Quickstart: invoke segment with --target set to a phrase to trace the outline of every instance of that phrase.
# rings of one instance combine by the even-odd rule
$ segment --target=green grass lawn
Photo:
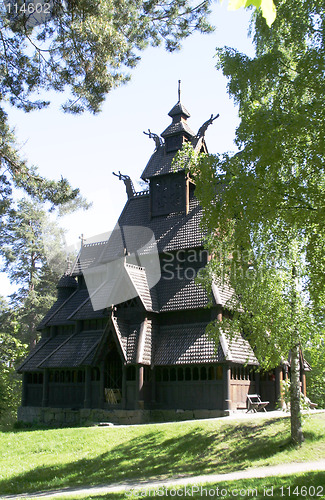
[[[0,495],[49,490],[58,488],[108,484],[129,480],[160,479],[212,473],[224,473],[247,468],[296,461],[300,462],[325,458],[325,414],[315,414],[306,420],[304,426],[305,442],[301,448],[294,448],[288,445],[290,430],[290,419],[286,417],[277,419],[223,420],[190,421],[177,423],[122,427],[89,427],[37,430],[19,430],[0,433]]]

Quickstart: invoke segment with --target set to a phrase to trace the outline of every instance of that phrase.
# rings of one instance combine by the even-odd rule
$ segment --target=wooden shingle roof
[[[223,349],[225,357],[227,360],[235,363],[244,364],[258,365],[259,363],[248,341],[238,332],[232,339],[226,331],[220,337],[220,343]]]
[[[103,335],[103,331],[92,331],[88,332],[84,331],[70,335],[66,334],[60,334],[53,337],[42,339],[20,366],[17,370],[20,372],[41,370],[45,368],[58,368],[62,367],[67,368],[77,367],[83,365],[90,352],[93,352],[95,348],[99,343]],[[89,358],[86,364],[92,364]]]
[[[160,326],[159,331],[154,338],[154,350],[153,363],[156,365],[167,365],[209,363],[229,361],[234,363],[255,365],[259,364],[255,355],[247,340],[246,341],[239,332],[232,340],[227,333],[222,333],[217,349],[215,341],[209,338],[206,333],[206,328],[209,323],[191,323],[189,324],[184,324]]]
[[[200,363],[221,362],[225,360],[221,347],[216,348],[215,341],[208,339],[205,331],[208,323],[189,324],[160,326],[159,333],[155,339],[154,360],[154,365],[168,365],[187,364]]]

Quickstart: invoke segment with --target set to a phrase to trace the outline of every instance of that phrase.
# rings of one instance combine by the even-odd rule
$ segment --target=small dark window
[[[164,368],[163,371],[163,381],[169,381],[169,372],[168,368]]]
[[[218,380],[222,380],[223,378],[223,369],[221,365],[217,365],[216,370],[216,379]]]
[[[60,374],[60,383],[64,383],[65,381],[65,376],[64,371],[61,371]]]
[[[191,369],[190,367],[186,367],[185,370],[185,379],[186,381],[190,381],[192,378]]]
[[[43,384],[43,373],[39,373],[38,382],[39,384]]]
[[[60,375],[59,371],[55,371],[55,375],[54,378],[56,383],[58,383],[60,379]]]
[[[212,366],[211,365],[208,369],[208,380],[215,380],[215,368]]]
[[[72,382],[71,381],[71,373],[70,371],[66,371],[65,374],[65,381],[68,383]]]
[[[176,370],[175,368],[171,368],[170,373],[170,381],[176,381]]]
[[[207,371],[206,367],[201,367],[200,379],[203,380],[207,380]]]
[[[83,378],[83,371],[79,370],[78,369],[77,379],[78,383],[82,383],[84,381]]]
[[[199,381],[199,371],[198,367],[194,367],[193,370],[193,380],[197,381],[198,379]]]
[[[177,371],[178,382],[179,381],[183,381],[184,379],[184,372],[183,367],[179,367]]]
[[[156,380],[157,382],[161,382],[162,377],[161,368],[156,368]]]

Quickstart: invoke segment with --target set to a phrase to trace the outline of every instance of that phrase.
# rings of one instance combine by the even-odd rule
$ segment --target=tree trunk
[[[294,328],[292,333],[293,335],[291,345],[292,343],[291,352],[291,373],[290,396],[291,418],[291,440],[296,445],[301,445],[304,440],[302,429],[300,403],[300,345],[298,340],[299,336],[299,332]],[[292,289],[293,293],[292,306],[292,319],[294,325],[297,320],[298,315],[297,312],[297,306],[298,284],[296,265],[293,265],[292,270]]]
[[[300,348],[298,343],[291,350],[291,369],[290,400],[291,412],[291,439],[293,443],[297,445],[301,445],[304,440],[302,429],[301,421],[300,398]]]

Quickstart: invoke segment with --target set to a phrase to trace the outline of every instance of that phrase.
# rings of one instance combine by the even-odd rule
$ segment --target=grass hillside
[[[301,462],[325,458],[325,413],[319,413],[307,418],[304,425],[305,442],[301,448],[294,448],[288,445],[290,433],[290,419],[286,417],[275,419],[269,417],[231,420],[220,419],[122,427],[89,427],[35,430],[19,430],[0,433],[0,495],[49,490],[60,488],[107,484],[131,480],[158,479],[213,473],[224,473],[247,468],[296,461]]]

